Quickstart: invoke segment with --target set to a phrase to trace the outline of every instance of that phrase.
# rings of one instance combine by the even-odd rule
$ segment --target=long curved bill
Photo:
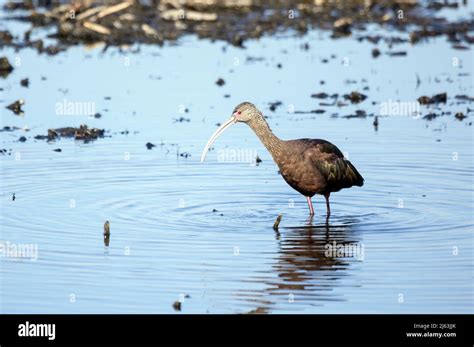
[[[234,123],[235,123],[235,119],[233,115],[232,117],[219,127],[214,133],[208,141],[202,153],[201,158],[201,162],[204,162],[206,156],[209,150],[209,149],[215,140],[229,127]]]

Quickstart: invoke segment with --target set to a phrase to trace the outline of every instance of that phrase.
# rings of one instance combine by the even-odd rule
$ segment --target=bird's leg
[[[326,200],[327,213],[327,217],[328,219],[331,213],[329,200],[330,194],[330,193],[324,195]]]
[[[314,211],[311,199],[311,197],[307,197],[307,200],[310,211],[310,216],[313,216],[314,215]]]

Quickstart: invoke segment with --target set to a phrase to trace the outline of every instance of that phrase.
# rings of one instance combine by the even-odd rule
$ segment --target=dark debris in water
[[[10,63],[7,57],[0,57],[0,77],[6,78],[13,70],[14,69],[12,65]]]
[[[362,110],[356,110],[356,112],[354,114],[343,116],[343,118],[348,118],[346,119],[355,118],[366,118],[367,116],[367,115],[366,111]]]
[[[378,58],[376,57],[380,56],[381,53],[379,49],[375,48],[373,48],[371,53],[373,58]]]
[[[8,149],[0,149],[0,154],[5,155],[8,153],[8,155],[11,155],[12,149],[6,150]]]
[[[466,95],[456,95],[455,98],[456,100],[470,102],[474,102],[474,97],[470,97]]]
[[[282,102],[281,101],[277,101],[275,102],[271,102],[269,107],[270,111],[274,112],[277,108],[278,107],[282,105]]]
[[[13,36],[9,31],[5,30],[1,30],[0,33],[0,46],[2,45],[6,45],[11,44],[13,40]]]
[[[149,151],[150,150],[155,147],[156,147],[156,145],[152,143],[148,142],[147,144],[146,142],[146,147]]]
[[[430,121],[435,119],[441,115],[439,114],[434,113],[430,113],[426,115],[423,118],[423,119],[428,120]]]
[[[379,123],[378,116],[375,116],[375,118],[373,122],[373,125],[376,132],[378,129]]]
[[[292,113],[297,114],[321,114],[326,112],[326,110],[322,109],[317,109],[313,110],[305,111],[297,110]]]
[[[0,132],[11,132],[17,130],[21,130],[22,128],[14,126],[4,126],[1,130],[0,128]]]
[[[174,119],[174,123],[179,123],[188,122],[189,124],[190,120],[189,118],[179,117],[180,118],[176,118]]]
[[[66,138],[72,138],[86,142],[100,138],[104,136],[106,130],[95,128],[90,128],[86,125],[81,125],[77,128],[73,127],[68,127],[53,129],[48,129],[48,135],[38,135],[33,138],[40,140],[45,140],[52,141],[63,137]]]
[[[27,88],[29,87],[29,79],[27,78],[25,78],[20,81],[20,85]]]
[[[174,302],[172,306],[173,307],[175,311],[181,311],[182,307],[182,303],[178,300]]]
[[[104,244],[107,248],[109,246],[110,242],[110,222],[108,221],[107,220],[104,224],[104,228],[103,235]]]
[[[463,112],[459,112],[455,114],[455,118],[459,120],[460,121],[465,120],[463,119],[467,118],[466,114],[465,116]]]
[[[352,18],[347,17],[343,17],[334,21],[333,26],[333,33],[332,37],[334,38],[347,36],[351,35],[351,31],[352,23],[353,22]]]
[[[426,96],[422,96],[418,98],[418,102],[422,105],[436,104],[441,103],[446,103],[447,99],[447,93],[439,93],[441,94],[437,94],[431,97]]]
[[[324,92],[319,92],[321,93],[317,93],[311,94],[311,96],[312,98],[325,99],[329,97],[329,94],[328,94]]]
[[[390,51],[386,53],[388,54],[387,55],[391,56],[392,57],[407,56],[407,52],[405,51]]]
[[[367,98],[367,96],[361,93],[354,91],[349,94],[347,94],[343,95],[344,99],[349,100],[353,103],[355,104],[359,103],[363,101]]]
[[[265,57],[261,57],[247,56],[246,59],[247,62],[260,62],[265,60]]]
[[[15,114],[18,115],[23,115],[23,112],[22,107],[24,104],[25,103],[23,99],[20,99],[5,107],[10,110]]]

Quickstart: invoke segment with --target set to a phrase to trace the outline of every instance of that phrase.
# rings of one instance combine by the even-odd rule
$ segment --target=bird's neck
[[[278,162],[278,158],[282,155],[282,140],[277,137],[272,131],[263,116],[257,117],[251,120],[248,124],[264,145],[271,154],[274,160]]]

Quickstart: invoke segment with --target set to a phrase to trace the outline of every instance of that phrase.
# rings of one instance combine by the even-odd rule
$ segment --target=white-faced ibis
[[[327,218],[330,214],[330,207],[329,198],[331,193],[354,186],[362,186],[364,180],[355,167],[346,159],[341,151],[333,144],[324,140],[307,138],[287,141],[279,139],[271,130],[263,115],[252,103],[245,102],[238,105],[234,110],[231,118],[219,127],[208,141],[201,156],[201,162],[203,162],[211,145],[223,131],[236,122],[246,123],[255,133],[270,153],[279,168],[279,172],[288,184],[307,198],[310,215],[315,215],[311,199],[316,194],[322,195],[326,198]]]

